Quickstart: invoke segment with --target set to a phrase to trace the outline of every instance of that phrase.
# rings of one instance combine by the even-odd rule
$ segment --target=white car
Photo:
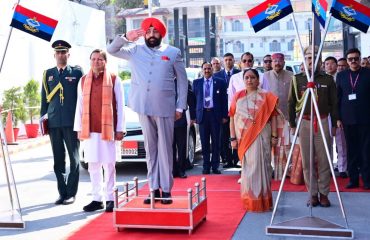
[[[125,114],[126,124],[126,128],[127,134],[121,142],[121,158],[117,160],[117,163],[126,162],[145,162],[146,153],[144,146],[144,137],[142,133],[142,129],[139,120],[138,114],[131,109],[126,105],[124,110]],[[190,121],[188,121],[187,136],[187,158],[189,162],[188,165],[193,166],[195,157],[195,153],[201,149],[200,138],[199,136],[198,125],[190,125]],[[125,80],[122,82],[125,96],[125,102],[127,105],[128,99],[128,93],[131,85],[131,80]],[[84,161],[83,152],[83,144],[81,144],[81,153],[80,158],[81,166],[86,169],[88,168],[88,164]],[[189,115],[189,111],[186,111],[187,117]],[[186,119],[190,119],[189,117]]]

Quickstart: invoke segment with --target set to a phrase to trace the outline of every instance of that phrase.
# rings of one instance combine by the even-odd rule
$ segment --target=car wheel
[[[192,168],[194,166],[195,154],[195,141],[194,136],[191,131],[189,134],[188,147],[188,168]]]
[[[88,163],[83,161],[80,161],[80,163],[82,167],[83,168],[87,170],[88,168]]]

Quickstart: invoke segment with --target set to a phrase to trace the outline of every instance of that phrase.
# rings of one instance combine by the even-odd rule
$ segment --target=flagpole
[[[4,62],[8,47],[10,40],[11,35],[12,33],[13,27],[11,26],[9,31],[8,36],[5,47],[1,62],[0,67],[0,75],[1,73]],[[18,0],[16,5],[18,5],[20,2],[20,0]]]
[[[299,35],[298,29],[295,18],[294,13],[294,11],[291,15],[291,18],[293,22],[293,25],[295,29],[296,37],[298,40],[300,47],[301,52],[301,56],[303,60],[304,67],[306,75],[309,76],[308,69],[308,67],[304,59],[304,55],[303,51],[304,51],[302,42]]]
[[[320,56],[322,51],[325,40],[329,27],[332,15],[330,12],[329,17],[324,30],[324,34],[323,39],[320,44],[318,51],[318,56]],[[315,71],[317,69],[317,65],[319,60],[319,58],[316,58],[314,66]]]

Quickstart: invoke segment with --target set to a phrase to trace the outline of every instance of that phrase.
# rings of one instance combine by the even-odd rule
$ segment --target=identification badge
[[[206,96],[205,101],[211,101],[211,97],[207,97]]]
[[[53,80],[53,76],[49,76],[48,79],[48,81],[52,81]]]
[[[349,93],[348,98],[351,102],[351,100],[356,100],[356,94],[350,94]]]

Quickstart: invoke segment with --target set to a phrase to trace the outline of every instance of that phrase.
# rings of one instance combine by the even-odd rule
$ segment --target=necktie
[[[227,79],[226,80],[228,85],[231,77],[231,72],[229,71],[227,71]]]
[[[63,69],[61,67],[59,70],[59,75],[60,77],[63,73]]]
[[[210,81],[208,78],[206,81],[205,96],[205,107],[209,107],[210,105],[210,98],[209,100],[210,94]]]

